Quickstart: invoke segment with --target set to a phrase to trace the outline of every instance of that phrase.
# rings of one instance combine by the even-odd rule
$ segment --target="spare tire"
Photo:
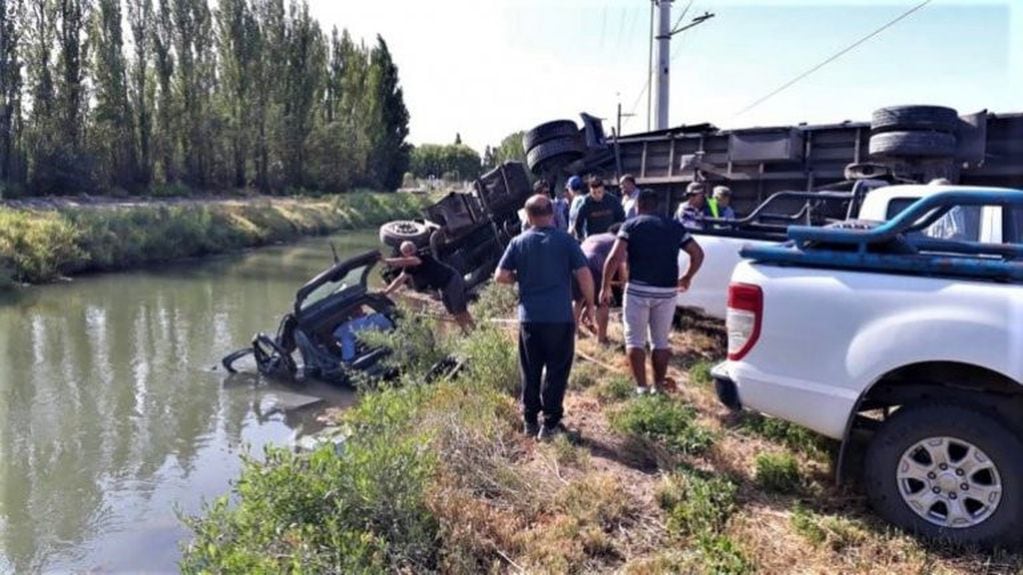
[[[429,227],[423,223],[414,221],[404,220],[398,220],[383,224],[379,230],[379,237],[381,242],[389,247],[398,248],[400,244],[406,241],[411,241],[418,247],[422,247],[428,244],[431,231]]]
[[[872,135],[869,142],[869,153],[874,156],[899,157],[950,157],[955,155],[957,144],[955,136],[950,133],[917,131],[918,132],[896,131]]]
[[[941,106],[898,106],[878,109],[872,114],[871,128],[875,133],[897,131],[926,130],[953,134],[958,130],[959,120],[957,110]]]
[[[577,137],[566,137],[549,141],[538,145],[527,153],[527,163],[531,171],[538,175],[550,167],[560,164],[567,164],[583,157],[585,152],[583,144]]]
[[[557,120],[539,125],[524,133],[523,138],[523,148],[525,152],[529,152],[538,145],[559,138],[570,137],[574,137],[578,134],[579,129],[574,121],[570,120]]]

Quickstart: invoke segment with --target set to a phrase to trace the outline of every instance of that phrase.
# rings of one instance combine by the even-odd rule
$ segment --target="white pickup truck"
[[[705,255],[705,262],[687,292],[679,294],[677,303],[680,308],[693,309],[722,320],[726,318],[727,288],[733,270],[741,259],[739,252],[745,245],[762,246],[777,244],[785,238],[782,231],[773,233],[740,227],[733,229],[710,229],[693,232]],[[997,206],[961,208],[920,233],[935,238],[1001,243],[1010,240],[1011,233],[1018,242],[1021,229],[1011,226],[1012,222],[1002,216],[1002,209]],[[901,185],[878,187],[883,183],[877,182],[866,189],[861,201],[855,203],[848,216],[859,220],[879,222],[889,220],[916,200],[954,188],[949,186],[921,185]],[[688,255],[682,250],[679,257],[680,269],[688,269]]]
[[[985,546],[1020,544],[1023,538],[1023,246],[1019,242],[1023,216],[1023,190],[945,187],[908,207],[895,204],[903,190],[893,187],[876,191],[899,216],[881,226],[862,229],[792,228],[790,245],[750,247],[742,251],[746,259],[733,271],[727,297],[728,360],[712,370],[720,400],[731,407],[751,409],[798,424],[844,442],[838,465],[839,473],[853,433],[869,438],[862,478],[873,507],[889,522],[927,537]],[[924,237],[918,234],[951,217],[966,226],[967,236]]]

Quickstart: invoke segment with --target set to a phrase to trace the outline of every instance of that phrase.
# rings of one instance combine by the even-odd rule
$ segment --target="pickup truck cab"
[[[757,227],[742,222],[718,228],[710,222],[705,230],[693,230],[693,235],[705,253],[705,263],[687,292],[679,294],[677,303],[680,308],[694,309],[715,318],[725,319],[727,304],[727,287],[733,271],[741,260],[740,251],[747,246],[762,247],[786,241],[787,237],[782,229],[772,230],[766,226]],[[956,209],[927,228],[916,233],[933,238],[989,243],[1018,242],[1023,236],[1023,221],[1018,213],[1004,212],[1001,206],[964,206]],[[890,220],[917,200],[956,188],[952,186],[930,185],[885,185],[881,182],[865,181],[861,199],[856,202],[857,190],[850,194],[834,194],[829,198],[850,201],[847,218],[863,221],[880,222]],[[689,261],[684,251],[679,254],[680,269],[688,269]],[[778,195],[807,195],[809,201],[821,194],[804,192],[786,193]],[[765,205],[772,203],[773,198],[766,201]],[[755,221],[763,216],[747,219]]]
[[[1023,540],[1023,259],[1018,225],[1023,217],[1023,191],[988,188],[894,186],[872,192],[887,209],[861,212],[893,218],[885,224],[851,229],[792,227],[788,245],[748,247],[741,251],[746,260],[735,267],[727,293],[728,360],[712,370],[721,401],[730,407],[754,410],[801,425],[844,442],[838,465],[839,473],[852,434],[868,436],[863,480],[872,506],[891,523],[925,536],[984,546],[1015,545]]]

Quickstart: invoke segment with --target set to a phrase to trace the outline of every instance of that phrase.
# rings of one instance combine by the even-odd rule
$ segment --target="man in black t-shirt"
[[[599,177],[593,176],[589,182],[590,191],[583,201],[575,221],[573,232],[578,239],[582,240],[589,236],[606,232],[613,224],[623,222],[625,218],[624,210],[619,199],[606,193],[603,182]]]
[[[702,265],[704,252],[680,223],[656,214],[658,203],[657,194],[651,190],[642,190],[637,201],[637,215],[623,225],[610,255],[605,263],[603,288],[599,299],[603,304],[611,300],[610,280],[623,262],[627,260],[629,275],[624,297],[623,312],[626,345],[630,366],[640,394],[648,392],[645,361],[648,332],[650,339],[654,377],[653,393],[661,390],[665,385],[671,352],[669,336],[676,306],[677,294],[688,289],[691,281]],[[690,256],[690,266],[683,276],[679,274],[678,254],[681,248]]]
[[[475,325],[467,307],[468,303],[464,279],[455,269],[438,261],[430,254],[418,255],[416,245],[407,241],[401,244],[400,249],[401,257],[383,259],[387,266],[402,268],[402,272],[384,291],[385,296],[391,294],[410,280],[429,289],[439,291],[445,308],[454,318],[463,331],[467,331]]]

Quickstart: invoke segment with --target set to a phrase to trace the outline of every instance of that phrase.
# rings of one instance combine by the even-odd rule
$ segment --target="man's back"
[[[631,283],[668,288],[676,286],[678,278],[678,257],[679,249],[692,238],[681,224],[665,217],[648,214],[641,214],[626,222],[619,233],[619,237],[626,241],[630,279]]]
[[[585,266],[586,261],[577,242],[566,233],[551,227],[531,229],[513,239],[499,265],[503,269],[514,271],[518,282],[520,299],[519,320],[525,322],[552,323],[573,322],[571,304],[571,278],[574,271]]]

